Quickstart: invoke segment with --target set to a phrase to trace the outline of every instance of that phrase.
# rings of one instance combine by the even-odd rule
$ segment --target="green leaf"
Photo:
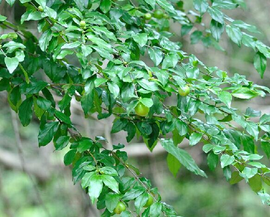
[[[163,61],[162,65],[162,69],[166,69],[172,67],[170,68],[175,68],[175,67],[177,64],[179,60],[179,55],[175,53],[170,53],[166,55]]]
[[[35,81],[28,84],[26,84],[21,88],[21,92],[25,94],[36,94],[38,93],[48,85],[48,83],[43,81]]]
[[[224,32],[224,25],[218,22],[213,19],[212,18],[210,25],[210,30],[213,37],[216,41],[219,41],[220,38],[222,33]]]
[[[137,34],[133,37],[134,41],[138,43],[140,47],[141,47],[145,46],[148,40],[148,37],[146,33],[140,33],[138,34]]]
[[[143,80],[139,80],[138,82],[140,86],[147,90],[151,91],[155,91],[159,90],[159,89],[156,83],[149,81],[145,79],[141,79]]]
[[[58,124],[60,123],[56,122],[49,122],[51,123],[46,123],[46,124],[40,127],[38,138],[39,146],[45,146],[51,141],[55,134],[58,128]]]
[[[249,179],[248,184],[249,182],[249,185],[254,192],[259,192],[262,188],[262,179],[260,175],[258,174],[256,174],[256,175]]]
[[[88,39],[94,43],[95,44],[99,46],[97,47],[103,48],[103,49],[108,51],[111,52],[113,51],[112,48],[113,47],[102,39],[98,37],[97,37],[91,33],[87,33],[86,35]]]
[[[149,197],[147,192],[146,192],[142,194],[135,199],[135,203],[134,204],[136,208],[137,213],[141,213],[140,212],[142,208],[147,202]]]
[[[6,1],[10,6],[14,6],[13,5],[15,2],[15,0],[6,0]]]
[[[191,43],[191,44],[195,44],[199,42],[202,38],[203,35],[201,31],[200,31],[197,30],[193,32],[190,37]]]
[[[93,204],[100,195],[103,187],[102,176],[99,175],[95,173],[91,176],[90,181],[90,182],[88,186],[88,193],[91,199],[91,200]]]
[[[87,172],[87,174],[86,172],[84,176],[83,176],[81,184],[82,188],[84,188],[84,189],[88,187],[91,183],[91,179],[94,174],[97,174],[94,172]]]
[[[124,200],[128,201],[132,200],[136,198],[142,194],[146,191],[144,187],[140,186],[135,186],[137,187],[134,187],[127,191],[122,198],[122,200]]]
[[[167,164],[170,171],[173,175],[174,176],[176,177],[177,173],[178,173],[181,166],[181,164],[176,157],[175,157],[169,153],[168,152],[167,159]]]
[[[99,171],[101,174],[104,174],[112,176],[118,176],[118,173],[117,172],[114,168],[107,166],[100,168]]]
[[[108,210],[112,213],[113,211],[116,207],[120,200],[121,196],[117,194],[109,193],[110,194],[106,194],[105,199],[105,205]]]
[[[46,7],[46,0],[35,0],[38,4],[44,8]]]
[[[172,13],[175,13],[175,10],[171,3],[170,3],[166,0],[156,0],[157,4],[158,4],[165,10]]]
[[[110,10],[111,6],[111,0],[102,0],[100,6],[101,11],[104,13],[106,13]]]
[[[216,0],[214,1],[212,6],[223,9],[227,9],[229,10],[233,9],[237,7],[237,4],[231,2],[231,0]]]
[[[202,14],[206,12],[208,7],[208,3],[207,0],[193,0],[193,5],[196,10],[200,12],[200,14]]]
[[[64,159],[64,163],[66,166],[71,164],[72,163],[74,159],[76,154],[76,150],[71,150],[65,154]]]
[[[55,110],[54,113],[58,120],[60,120],[60,121],[69,125],[71,125],[72,124],[70,118],[71,117],[69,117],[63,113],[57,110]]]
[[[247,181],[258,173],[258,169],[257,168],[253,168],[245,167],[243,171],[242,171],[240,175]]]
[[[162,207],[161,203],[160,202],[156,202],[150,206],[150,212],[149,216],[154,217],[159,217],[161,215]]]
[[[176,121],[176,128],[180,136],[185,136],[188,132],[188,128],[187,124],[182,121],[178,119]]]
[[[230,181],[231,186],[232,185],[237,183],[241,181],[242,179],[243,181],[243,177],[240,176],[238,171],[234,171],[232,174]]]
[[[159,48],[155,47],[151,48],[149,48],[148,51],[149,56],[152,61],[154,62],[155,66],[157,66],[162,62],[163,58],[163,53]]]
[[[261,144],[262,149],[265,153],[268,159],[270,159],[270,143],[265,141],[262,141]]]
[[[193,27],[194,26],[190,24],[188,25],[182,25],[181,30],[181,36],[183,36],[189,33],[190,31]]]
[[[42,109],[46,111],[47,110],[52,106],[50,105],[52,105],[50,101],[41,97],[40,96],[37,100],[37,105]]]
[[[184,150],[174,146],[174,145],[171,139],[161,139],[161,144],[166,151],[171,154],[179,160],[179,162],[189,170],[197,175],[200,175],[204,177],[207,177],[204,171],[203,171],[197,166],[195,162],[189,154]]]
[[[218,159],[218,155],[217,155],[212,152],[210,152],[207,157],[207,163],[211,171],[212,170],[214,170],[217,166],[219,157]]]
[[[107,175],[102,175],[101,178],[104,184],[109,188],[116,193],[119,193],[119,184],[114,178],[114,177]]]
[[[192,146],[196,145],[199,141],[200,143],[201,137],[202,139],[202,135],[203,134],[199,133],[194,132],[194,134],[193,132],[189,138],[189,144]]]
[[[143,98],[138,101],[140,102],[145,105],[145,106],[149,108],[153,106],[153,100],[149,98]]]
[[[232,92],[232,96],[233,96],[240,99],[251,99],[258,96],[259,94],[253,90],[250,89],[246,87],[242,87],[238,89],[237,89]]]
[[[50,40],[51,41],[53,34],[52,36],[52,32],[51,29],[49,29],[45,31],[42,35],[39,40],[39,44],[42,51],[45,51],[49,45]]]
[[[261,78],[263,78],[265,70],[266,70],[267,64],[267,59],[262,53],[258,51],[255,56],[254,59],[254,66],[258,73],[260,74]]]
[[[218,8],[214,7],[208,7],[208,9],[207,10],[210,15],[213,19],[221,24],[224,24],[224,15]]]
[[[124,119],[116,119],[113,124],[112,128],[111,133],[116,133],[122,130],[126,127],[127,123],[128,122]]]
[[[7,18],[7,17],[0,15],[0,22],[2,22],[6,20]]]
[[[22,103],[19,108],[19,118],[23,126],[25,126],[29,125],[30,122],[32,118],[32,113],[33,99],[34,98],[30,97],[28,98],[22,102]]]
[[[270,123],[270,115],[268,114],[263,114],[263,115],[260,119],[260,124],[263,124]]]
[[[93,141],[91,139],[87,138],[83,138],[79,143],[78,148],[77,146],[77,151],[81,153],[83,153],[85,151],[90,149],[93,145]]]
[[[258,140],[259,133],[259,129],[257,124],[252,122],[246,122],[246,126],[245,128],[248,133],[252,136],[253,136],[256,141]]]
[[[61,150],[63,149],[68,145],[70,137],[68,136],[60,136],[55,142],[55,149],[57,150]]]
[[[26,48],[25,45],[24,45],[21,43],[16,42],[12,41],[8,41],[10,42],[4,44],[3,47],[3,48],[7,48],[7,53],[12,53],[16,50],[19,49],[24,49]]]
[[[154,9],[156,5],[156,0],[143,0],[148,4]]]
[[[242,41],[242,34],[241,30],[237,27],[233,25],[226,25],[226,31],[231,40],[239,46],[241,45]]]
[[[235,158],[234,156],[231,156],[227,154],[223,154],[220,159],[221,164],[221,168],[223,168],[230,165],[234,162]]]
[[[110,82],[109,81],[108,86],[109,90],[112,94],[115,100],[117,98],[120,92],[120,88],[119,87],[116,83]]]
[[[10,74],[12,74],[16,68],[17,68],[19,64],[19,60],[15,57],[11,58],[9,57],[5,57],[4,60],[8,70]]]
[[[221,91],[218,95],[219,99],[226,105],[230,108],[231,106],[232,97],[231,93],[230,93],[226,91]]]
[[[63,59],[68,55],[72,55],[74,52],[70,50],[62,50],[56,57],[56,59]]]

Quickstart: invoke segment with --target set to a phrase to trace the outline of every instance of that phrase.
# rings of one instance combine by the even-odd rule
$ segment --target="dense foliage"
[[[105,119],[111,116],[115,118],[111,133],[127,131],[126,141],[130,142],[135,136],[141,137],[151,152],[159,142],[168,153],[167,162],[171,172],[176,175],[181,165],[190,171],[200,176],[207,177],[206,173],[199,168],[188,152],[181,148],[181,142],[186,138],[191,146],[195,146],[200,142],[204,143],[203,150],[206,155],[209,168],[213,171],[218,165],[222,168],[226,179],[233,185],[244,179],[261,198],[263,203],[270,204],[270,196],[264,189],[264,184],[270,185],[269,169],[262,161],[263,156],[270,158],[270,115],[247,107],[244,113],[231,106],[233,98],[249,100],[255,97],[263,97],[270,92],[269,88],[255,84],[239,74],[234,74],[231,78],[226,72],[215,67],[208,67],[193,54],[189,54],[181,49],[181,43],[171,41],[173,34],[169,29],[172,22],[181,25],[181,35],[190,34],[190,43],[194,44],[200,41],[206,46],[212,46],[223,51],[218,42],[224,32],[238,46],[244,45],[254,50],[254,66],[262,78],[270,55],[270,48],[251,34],[258,33],[257,28],[240,20],[234,20],[225,14],[224,11],[246,6],[244,0],[209,1],[205,0],[193,0],[194,11],[185,12],[183,8],[184,1],[150,0],[125,1],[99,0],[52,1],[38,0],[19,0],[20,4],[27,9],[21,17],[20,25],[10,23],[5,16],[0,15],[0,26],[12,31],[0,36],[0,78],[0,90],[8,92],[8,101],[12,109],[17,112],[23,126],[27,126],[31,121],[34,114],[40,121],[38,141],[40,146],[47,146],[52,140],[56,150],[61,150],[69,146],[70,150],[65,154],[64,165],[72,165],[72,174],[74,183],[80,182],[98,209],[104,209],[102,216],[111,216],[116,213],[122,216],[131,216],[133,212],[143,216],[177,216],[172,207],[163,202],[158,191],[148,179],[141,177],[138,169],[128,163],[128,156],[122,149],[125,144],[115,144],[112,151],[106,148],[106,139],[99,135],[94,138],[83,137],[71,120],[71,100],[75,99],[80,103],[86,118],[94,114],[99,119]],[[27,29],[26,21],[36,21],[39,38]],[[175,104],[169,105],[165,102],[169,99],[174,99]],[[12,6],[16,0],[5,1]],[[60,96],[59,101],[53,95]]]

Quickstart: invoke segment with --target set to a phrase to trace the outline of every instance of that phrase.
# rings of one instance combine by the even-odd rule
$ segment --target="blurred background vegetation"
[[[54,217],[58,216],[69,217],[97,217],[101,214],[91,206],[89,199],[79,185],[73,185],[71,178],[71,169],[63,166],[63,156],[67,150],[55,153],[53,145],[38,148],[37,138],[38,132],[38,121],[34,120],[27,128],[23,128],[17,121],[16,115],[9,109],[7,101],[7,94],[0,91],[0,207],[0,216],[15,217]],[[142,170],[142,174],[151,180],[154,186],[159,188],[165,202],[174,206],[178,213],[186,217],[204,216],[211,217],[248,217],[269,216],[270,208],[262,204],[259,197],[254,193],[244,181],[232,186],[224,178],[221,170],[211,171],[207,168],[206,159],[199,146],[189,149],[186,140],[180,145],[186,147],[196,161],[207,173],[209,177],[206,179],[193,175],[185,170],[181,170],[175,178],[171,175],[166,165],[166,155],[158,145],[153,155],[146,149],[141,140],[134,140],[126,149],[131,157],[129,161]],[[179,26],[172,23],[172,30],[178,36],[173,39],[181,41],[184,50],[197,55],[202,61],[211,66],[216,66],[227,71],[231,74],[236,73],[244,74],[249,79],[255,82],[269,87],[270,71],[269,66],[262,81],[251,63],[255,53],[246,48],[239,48],[228,40],[225,35],[220,43],[226,52],[219,51],[212,48],[205,48],[201,42],[192,46],[188,35],[181,38],[180,34],[181,30]],[[270,2],[263,0],[247,0],[247,10],[239,9],[229,12],[232,18],[243,20],[248,23],[256,25],[262,31],[261,40],[270,46],[270,13]],[[73,113],[72,119],[85,136],[103,135],[109,141],[109,145],[120,143],[125,143],[125,133],[119,133],[115,135],[110,135],[110,130],[112,119],[97,122],[95,117],[85,120],[81,110],[74,100],[72,105]],[[0,5],[0,14],[8,15],[10,21],[18,22],[18,17],[23,13],[23,9],[18,5],[13,9],[9,8],[3,1]],[[263,99],[250,102],[250,107],[269,113],[269,97]],[[248,107],[246,102],[236,101],[233,105],[243,110]],[[187,11],[191,8],[192,1],[184,1]],[[29,28],[34,28],[35,23],[30,23]],[[0,29],[0,33],[7,30]]]

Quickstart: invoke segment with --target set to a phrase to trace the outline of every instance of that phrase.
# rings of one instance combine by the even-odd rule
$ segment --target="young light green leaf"
[[[141,47],[145,46],[148,40],[148,37],[146,33],[140,33],[138,34],[137,34],[133,37],[134,41],[138,43],[140,47]]]
[[[231,156],[227,154],[223,154],[220,159],[221,164],[221,168],[223,168],[230,165],[234,162],[235,158],[234,156]]]
[[[5,57],[4,61],[10,74],[12,74],[18,66],[19,64],[19,60],[15,57],[11,58],[9,57]]]
[[[102,176],[99,175],[95,173],[90,177],[89,185],[88,186],[88,193],[91,199],[91,200],[93,204],[100,195],[103,187]]]
[[[189,138],[189,144],[192,146],[196,145],[201,139],[202,138],[202,134],[200,133],[194,132],[194,134],[193,132]]]
[[[226,105],[230,108],[231,106],[232,97],[231,93],[230,93],[226,91],[221,91],[218,95],[219,99]]]

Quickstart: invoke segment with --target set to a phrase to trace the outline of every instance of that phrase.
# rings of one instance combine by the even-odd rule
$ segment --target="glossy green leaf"
[[[111,6],[111,0],[102,0],[100,6],[101,11],[104,13],[106,13],[110,10]]]
[[[200,176],[206,177],[206,176],[205,172],[200,169],[190,155],[184,150],[174,146],[172,140],[161,139],[161,144],[166,151],[178,159],[181,164],[189,170],[197,175],[202,175]]]
[[[112,176],[108,175],[102,175],[101,178],[104,184],[109,188],[116,193],[119,193],[119,184]]]
[[[61,150],[63,149],[68,145],[70,137],[68,136],[62,136],[58,138],[55,142],[55,149],[57,150]]]
[[[217,167],[218,161],[219,157],[218,159],[218,155],[217,155],[212,152],[210,152],[207,156],[207,163],[210,169],[213,170]]]
[[[25,126],[29,125],[30,122],[32,118],[32,113],[33,99],[34,98],[30,97],[26,99],[22,102],[22,103],[19,108],[19,118],[23,126]]]
[[[47,123],[43,126],[40,127],[38,138],[39,146],[45,146],[51,141],[55,134],[57,129],[58,129],[58,122],[51,122]]]
[[[39,40],[39,44],[42,51],[45,51],[49,45],[50,40],[51,42],[52,36],[52,31],[49,29],[45,31],[42,35]]]
[[[200,133],[198,133],[194,132],[194,134],[193,132],[189,138],[189,144],[192,146],[196,145],[202,138],[202,134]]]
[[[152,48],[149,48],[148,51],[149,56],[152,61],[154,62],[155,66],[157,66],[162,62],[163,58],[163,56],[164,56],[162,51],[158,48],[154,48],[156,47]]]

